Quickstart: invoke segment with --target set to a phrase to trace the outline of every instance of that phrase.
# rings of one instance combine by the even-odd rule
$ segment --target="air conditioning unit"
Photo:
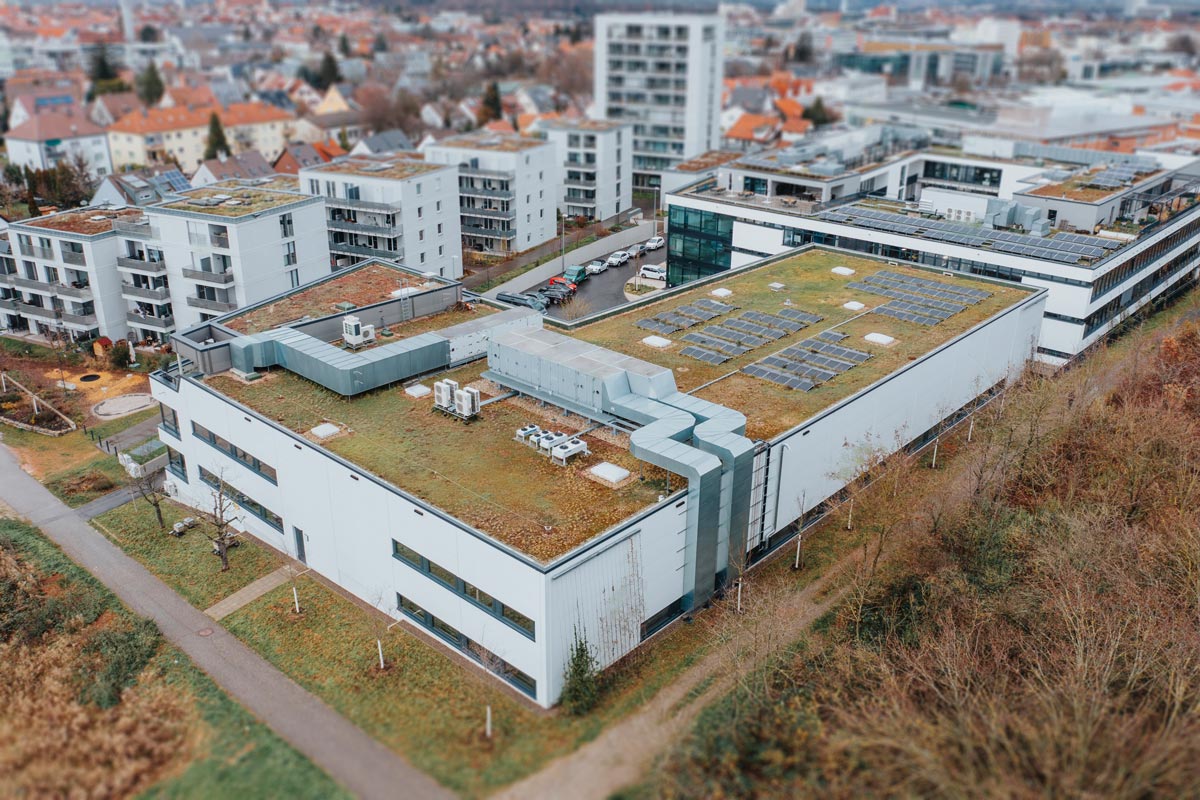
[[[528,424],[516,430],[516,440],[520,442],[528,444],[530,438],[541,434],[541,428],[534,424]]]
[[[478,410],[472,410],[472,397],[469,391],[459,389],[454,394],[454,404],[455,412],[460,416],[466,418],[473,417]]]
[[[444,379],[444,383],[450,387],[451,395],[453,398],[454,393],[458,391],[460,387],[459,383],[451,379]]]
[[[373,325],[363,325],[357,316],[350,315],[343,318],[342,324],[343,334],[343,341],[353,349],[375,341],[375,329]]]
[[[583,440],[576,438],[572,438],[554,446],[551,452],[552,461],[562,466],[566,466],[569,459],[577,455],[589,453],[587,445]]]
[[[467,395],[469,409],[471,415],[475,415],[480,412],[481,404],[481,395],[478,389],[469,387],[464,390]]]
[[[450,385],[453,381],[438,381],[434,383],[434,400],[437,407],[445,409],[450,409],[454,407],[454,391]]]

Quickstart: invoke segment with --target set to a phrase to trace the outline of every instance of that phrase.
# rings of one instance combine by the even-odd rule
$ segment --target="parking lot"
[[[574,302],[585,302],[586,314],[609,309],[625,303],[624,286],[627,281],[636,275],[638,268],[645,264],[665,264],[667,250],[665,246],[636,259],[631,259],[620,267],[611,267],[604,272],[592,276],[579,287]],[[565,318],[569,313],[576,317],[586,315],[579,312],[584,310],[577,307],[575,311],[567,312],[571,304],[549,306],[548,315],[561,319]],[[533,291],[546,285],[544,281],[528,286],[524,291]]]

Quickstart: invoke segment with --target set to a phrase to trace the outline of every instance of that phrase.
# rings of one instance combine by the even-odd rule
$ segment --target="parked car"
[[[558,304],[569,301],[572,297],[572,293],[564,286],[556,284],[542,288],[537,293],[550,304]]]
[[[588,275],[598,274],[607,270],[608,265],[605,261],[595,260],[586,265],[585,270]]]
[[[628,248],[627,252],[630,258],[637,258],[645,255],[647,251],[645,245],[640,243],[632,245]]]
[[[577,285],[588,279],[589,275],[585,267],[578,265],[570,265],[564,272],[563,277],[568,281]]]
[[[656,250],[665,246],[665,241],[664,237],[658,236],[654,236],[645,243],[645,250]]]
[[[531,308],[545,314],[548,305],[544,299],[536,295],[501,292],[497,294],[497,300],[517,306],[521,306]]]
[[[624,264],[629,260],[629,256],[627,252],[623,250],[619,250],[609,255],[606,261],[609,267],[618,267]]]
[[[552,286],[562,286],[569,290],[571,294],[574,294],[578,288],[576,283],[563,276],[553,276],[548,283]]]
[[[663,265],[651,265],[647,264],[642,266],[639,270],[638,277],[656,280],[666,280],[666,267]]]

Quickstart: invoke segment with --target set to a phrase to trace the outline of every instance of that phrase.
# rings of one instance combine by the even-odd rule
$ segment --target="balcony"
[[[189,306],[217,312],[226,312],[234,310],[237,303],[214,300],[192,296],[188,296],[186,299]]]
[[[37,257],[45,259],[54,259],[54,252],[52,248],[38,246],[30,244],[21,244],[20,249],[23,255],[31,257]]]
[[[114,232],[121,234],[128,237],[143,240],[151,240],[159,238],[148,221],[134,222],[114,220],[112,224]]]
[[[469,225],[461,225],[461,231],[462,235],[499,239],[515,239],[517,232],[513,229],[495,229]]]
[[[461,216],[466,217],[473,217],[490,219],[511,220],[516,219],[516,214],[515,210],[506,211],[493,209],[466,207],[460,209]]]
[[[18,308],[19,301],[14,298],[0,298],[0,310],[4,310],[16,312]]]
[[[61,260],[66,263],[78,266],[87,266],[85,255],[83,252],[79,252],[68,250],[63,250],[61,256]]]
[[[229,239],[228,234],[214,234],[189,233],[188,238],[191,245],[198,247],[210,248],[229,249]]]
[[[399,227],[391,227],[345,220],[339,220],[329,219],[326,226],[332,230],[339,230],[349,232],[379,235],[389,237],[394,237],[400,235]]]
[[[400,203],[385,203],[344,198],[325,196],[324,199],[328,207],[353,209],[380,213],[395,214],[400,208]]]
[[[507,171],[503,171],[491,170],[468,166],[464,164],[460,164],[459,171],[461,176],[486,178],[504,180],[513,180],[515,176],[513,172]]]
[[[118,268],[130,270],[145,274],[156,275],[160,275],[166,273],[166,266],[165,261],[150,261],[143,258],[128,256],[118,256],[116,260]]]
[[[48,282],[30,279],[15,274],[10,277],[10,284],[15,287],[30,291],[51,295],[54,293],[54,285]]]
[[[215,272],[191,269],[183,269],[182,272],[185,278],[201,282],[219,285],[228,285],[234,282],[235,277],[233,271],[229,270],[222,272]]]
[[[89,285],[85,284],[81,286],[65,285],[57,285],[54,287],[56,292],[59,296],[66,297],[81,301],[86,301],[91,300],[93,296]]]
[[[597,181],[594,179],[574,178],[564,178],[564,186],[575,186],[594,190],[597,185]]]
[[[169,298],[169,287],[153,288],[136,286],[130,283],[122,282],[121,287],[122,296],[128,299],[143,300],[157,302],[166,302]]]
[[[175,326],[173,316],[169,315],[160,317],[138,314],[134,312],[127,312],[127,322],[132,325],[142,328],[166,331],[173,330]]]
[[[96,314],[82,315],[73,314],[64,312],[61,316],[62,321],[67,325],[77,326],[82,328],[89,329],[96,327],[98,323]]]
[[[341,242],[330,242],[329,247],[330,251],[334,253],[358,255],[369,258],[374,257],[400,262],[403,258],[403,250],[393,251]]]
[[[595,161],[589,162],[584,162],[567,160],[563,162],[563,168],[570,170],[595,171],[597,168],[597,164]]]
[[[504,200],[515,200],[515,192],[507,190],[500,190],[481,188],[466,186],[460,186],[460,195],[468,197],[479,197]]]
[[[13,310],[26,315],[52,322],[60,320],[65,324],[87,328],[95,327],[98,321],[94,314],[83,315],[64,312],[59,313],[53,308],[42,307],[16,301]]]

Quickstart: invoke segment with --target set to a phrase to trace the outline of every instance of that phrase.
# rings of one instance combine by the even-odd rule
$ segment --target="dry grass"
[[[968,279],[947,279],[936,273],[832,252],[816,250],[584,327],[574,334],[580,338],[672,369],[683,392],[725,376],[722,380],[697,395],[740,410],[747,416],[750,437],[767,439],[791,427],[900,368],[1026,296],[1027,290]],[[663,351],[640,343],[653,332],[634,326],[637,321],[706,296],[720,286],[734,292],[723,301],[740,307],[731,317],[751,309],[771,314],[788,307],[821,315],[824,321],[719,365],[710,365],[679,353],[688,344],[680,339],[684,332],[670,335],[675,345]],[[852,299],[872,307],[883,304],[888,298],[847,289],[844,285],[885,269],[993,292],[992,297],[931,328],[875,314],[861,315],[841,307]],[[832,327],[851,336],[841,344],[873,354],[873,358],[809,392],[791,390],[738,372],[741,368],[768,355]],[[898,340],[887,348],[867,342],[862,337],[871,332],[885,333]],[[856,270],[855,276],[841,277],[829,271],[840,264]],[[767,286],[776,282],[786,284],[784,291],[774,292]],[[690,330],[703,330],[703,324]]]
[[[567,468],[554,466],[548,458],[513,440],[517,429],[531,421],[540,422],[528,411],[504,400],[485,407],[479,420],[467,425],[432,410],[432,398],[413,399],[399,387],[384,388],[349,401],[287,371],[277,370],[248,385],[223,375],[207,379],[210,386],[300,434],[327,420],[343,426],[350,432],[327,442],[324,446],[381,478],[541,561],[546,561],[565,552],[655,502],[666,489],[665,471],[637,461],[629,452],[593,436],[585,436],[593,455],[574,459]],[[637,475],[641,469],[647,480],[613,491],[584,476],[587,470],[603,460],[617,464]],[[477,380],[484,366],[477,363],[447,374],[464,385]],[[586,420],[576,418],[576,431],[589,427]],[[684,484],[677,478],[671,485],[676,489]],[[529,487],[548,487],[543,491],[532,492]]]

